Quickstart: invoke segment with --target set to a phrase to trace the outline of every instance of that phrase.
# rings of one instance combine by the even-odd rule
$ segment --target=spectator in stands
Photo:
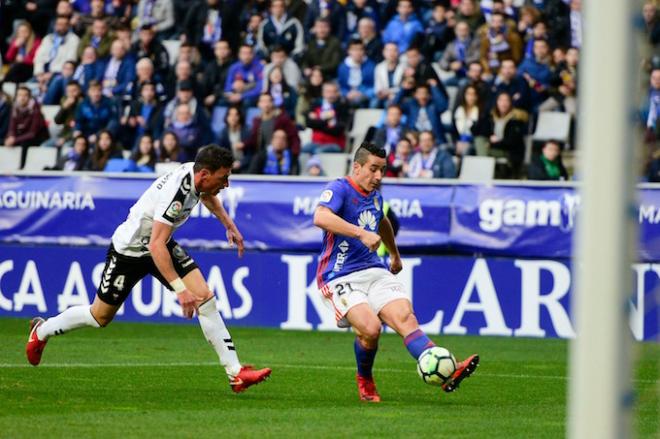
[[[163,45],[156,37],[155,29],[153,25],[144,25],[139,29],[138,39],[131,47],[130,52],[133,58],[139,60],[143,58],[147,58],[151,60],[156,77],[161,81],[166,80],[170,66],[169,54]]]
[[[19,23],[16,28],[15,35],[10,44],[4,59],[8,63],[9,68],[5,75],[4,80],[6,82],[22,83],[27,81],[32,77],[34,68],[34,60],[37,50],[41,43],[41,39],[34,32],[31,26],[26,20]]]
[[[652,1],[647,1],[643,7],[643,16],[647,34],[648,40],[652,46],[656,47],[660,42],[660,14],[658,12],[656,4]]]
[[[3,142],[7,134],[9,127],[9,123],[11,118],[12,106],[12,101],[10,96],[2,90],[2,84],[0,81],[0,143]]]
[[[23,9],[23,14],[21,14],[21,18],[25,18],[31,25],[35,32],[39,36],[43,36],[47,34],[54,13],[58,5],[57,0],[36,0],[34,1],[24,1],[16,2],[18,7]],[[69,18],[71,15],[71,10],[69,7],[66,14]],[[14,3],[12,2],[3,2],[3,6],[8,3]]]
[[[245,154],[252,155],[262,150],[271,143],[272,132],[279,129],[286,131],[288,137],[287,144],[295,158],[296,165],[297,167],[297,158],[300,152],[300,141],[297,129],[294,123],[286,113],[275,108],[272,95],[264,93],[259,96],[258,107],[261,113],[260,116],[254,118],[252,122],[252,127],[249,138],[245,141]]]
[[[461,0],[458,9],[456,16],[456,22],[464,21],[468,24],[471,34],[475,34],[477,30],[486,22],[483,14],[476,3],[476,0]]]
[[[439,3],[434,3],[431,18],[426,26],[422,49],[422,53],[426,59],[432,62],[439,61],[443,55],[443,53],[447,47],[448,43],[453,39],[454,34],[446,18],[446,12],[447,8],[445,4]]]
[[[214,106],[218,102],[222,101],[224,93],[224,88],[228,72],[230,67],[234,62],[229,44],[226,40],[220,40],[215,44],[214,49],[215,60],[210,62],[206,65],[204,73],[203,90],[204,102],[205,106],[209,108]]]
[[[423,36],[424,30],[423,26],[414,13],[414,9],[412,0],[399,0],[397,7],[397,15],[390,20],[383,32],[383,42],[386,43],[392,42],[398,44],[400,54],[404,52],[419,39]]]
[[[263,87],[262,83],[263,79],[263,67],[259,60],[255,58],[252,46],[241,45],[238,54],[238,61],[229,68],[225,85],[225,100],[231,104],[241,104],[246,108],[253,107],[256,103]]]
[[[256,153],[251,162],[248,172],[250,174],[277,175],[297,175],[298,171],[297,158],[294,157],[291,151],[288,147],[287,141],[288,135],[283,129],[277,129],[273,132],[270,144],[265,148]]]
[[[135,148],[138,143],[132,139],[139,139],[145,134],[149,134],[153,140],[161,137],[164,125],[163,106],[156,96],[156,88],[154,82],[145,82],[141,84],[140,99],[131,102],[128,114],[122,118],[122,123],[127,129],[122,131],[126,133],[125,137],[126,141],[125,145],[131,146]]]
[[[95,80],[100,81],[102,78],[104,64],[98,60],[96,51],[93,47],[89,46],[83,50],[80,64],[77,66],[70,61],[71,65],[75,67],[72,79],[79,83],[83,91],[87,90],[90,81]],[[57,78],[52,81],[44,100],[44,104],[49,100],[49,96],[54,85],[53,84],[57,79]],[[62,76],[66,79],[65,70],[67,63],[65,63],[65,67],[63,67]]]
[[[302,62],[303,72],[305,77],[309,77],[313,68],[319,67],[325,79],[336,78],[337,69],[341,61],[342,51],[339,39],[330,33],[331,29],[330,20],[323,18],[316,20],[313,30],[313,34],[307,45],[307,49],[303,56]]]
[[[423,84],[429,84],[431,80],[446,99],[447,93],[432,65],[423,58],[420,51],[417,47],[413,46],[406,51],[406,65],[404,71],[403,78],[412,76],[416,85]]]
[[[233,52],[237,52],[240,39],[240,2],[233,1],[205,0],[201,0],[188,10],[183,23],[185,31],[182,35],[182,40],[198,48],[204,60],[213,60],[213,47],[217,41],[224,38],[228,41]]]
[[[547,98],[552,74],[550,66],[550,54],[547,40],[536,40],[534,44],[534,57],[525,59],[518,68],[518,75],[526,80],[531,92],[530,92],[532,109],[537,109],[540,104]]]
[[[468,65],[467,74],[465,78],[465,81],[458,89],[452,111],[456,109],[461,104],[466,88],[472,86],[476,88],[478,92],[480,101],[486,105],[483,106],[487,107],[491,100],[491,83],[484,80],[483,77],[483,67],[479,61],[473,61]]]
[[[498,95],[495,106],[492,111],[486,114],[473,129],[477,154],[481,156],[488,155],[496,157],[504,157],[508,159],[511,170],[510,177],[518,178],[525,151],[524,136],[527,132],[528,115],[525,111],[514,108],[511,96],[507,92],[503,92]]]
[[[197,151],[204,141],[204,128],[198,119],[194,117],[192,112],[188,104],[182,103],[177,105],[173,119],[166,128],[169,131],[173,132],[179,140],[183,159],[182,161],[194,161]]]
[[[401,80],[403,76],[404,66],[399,60],[398,46],[393,43],[387,43],[383,49],[383,54],[384,60],[375,66],[374,75],[374,92],[376,100],[374,107],[383,108],[393,101],[399,90]]]
[[[169,125],[173,118],[176,108],[181,104],[187,104],[195,118],[202,119],[206,119],[205,113],[202,107],[198,102],[193,93],[193,83],[189,80],[183,80],[176,86],[177,90],[175,98],[168,102],[164,111],[164,116],[165,126]]]
[[[75,116],[79,106],[83,100],[83,96],[81,88],[79,84],[72,80],[67,85],[65,95],[61,100],[60,107],[57,113],[54,117],[54,122],[59,125],[63,126],[57,137],[48,139],[43,145],[50,146],[59,147],[70,144],[73,140],[73,135],[75,124]]]
[[[224,126],[219,137],[219,146],[226,148],[232,151],[235,160],[231,171],[235,173],[240,173],[245,171],[249,165],[253,154],[246,154],[245,149],[245,142],[249,139],[250,131],[246,124],[244,115],[239,106],[232,106],[227,109],[224,120]]]
[[[431,131],[422,131],[419,136],[419,151],[414,154],[410,160],[408,172],[407,176],[411,178],[433,178],[433,167],[438,150],[438,148],[435,143],[435,137]]]
[[[465,22],[458,22],[454,30],[456,38],[447,45],[439,64],[441,69],[448,72],[453,72],[455,78],[450,78],[444,81],[448,85],[458,85],[460,80],[466,76],[468,64],[479,59],[480,55],[479,40],[471,36],[468,24]]]
[[[402,122],[403,111],[400,106],[393,104],[388,106],[385,121],[385,125],[377,129],[376,129],[373,140],[374,143],[381,148],[385,149],[387,155],[388,155],[395,150],[399,140],[405,137],[405,128]]]
[[[138,138],[137,147],[131,155],[130,159],[135,165],[135,172],[145,172],[150,173],[155,172],[155,165],[157,161],[157,157],[153,137],[149,134],[143,134]]]
[[[432,170],[433,172],[433,178],[452,179],[457,177],[457,171],[456,164],[452,155],[447,150],[439,147],[433,164]]]
[[[89,145],[86,138],[84,136],[80,135],[73,140],[73,147],[60,157],[55,167],[56,170],[71,171],[80,171],[84,170],[89,160]]]
[[[359,20],[358,27],[357,39],[361,41],[364,47],[366,57],[375,64],[380,62],[383,58],[382,54],[383,44],[381,39],[377,31],[375,23],[373,19],[366,17]]]
[[[285,50],[287,54],[295,58],[302,55],[304,47],[304,33],[302,25],[298,19],[287,14],[285,0],[272,0],[270,3],[270,13],[267,18],[260,25],[257,37],[257,46],[264,56],[269,56],[273,48],[277,46],[281,47]]]
[[[193,95],[197,98],[201,96],[201,88],[194,73],[195,68],[192,62],[184,59],[179,59],[176,64],[166,84],[166,92],[167,96],[175,96],[178,92],[178,87],[185,82],[191,84]]]
[[[548,38],[547,26],[544,21],[540,20],[533,25],[532,32],[528,34],[524,42],[524,58],[534,58],[534,49],[533,51],[535,41],[541,39],[547,40]]]
[[[491,22],[481,38],[480,45],[480,59],[485,72],[493,75],[497,74],[500,68],[502,60],[507,59],[513,59],[517,64],[522,59],[523,53],[523,43],[517,32],[513,29],[509,29],[505,22],[506,17],[501,13],[494,13],[491,18]]]
[[[305,165],[305,171],[304,175],[312,177],[321,177],[326,175],[324,170],[322,166],[321,160],[316,156],[310,157]]]
[[[110,98],[103,96],[101,84],[97,81],[91,81],[88,87],[87,96],[79,106],[76,113],[75,120],[75,127],[74,136],[81,134],[87,138],[90,144],[95,144],[98,132],[103,129],[107,129],[111,132],[116,132],[119,120],[118,121],[117,107]]]
[[[247,24],[241,32],[241,39],[240,43],[243,44],[248,45],[255,48],[255,53],[258,58],[265,58],[266,54],[264,53],[257,47],[259,30],[263,20],[263,17],[258,12],[254,12],[249,15],[249,19],[247,20]]]
[[[293,117],[295,113],[295,109],[297,101],[297,94],[286,82],[281,68],[275,66],[270,72],[264,83],[265,92],[272,96],[275,107],[284,111],[291,117]]]
[[[54,75],[47,87],[45,95],[43,97],[42,101],[44,105],[56,105],[59,103],[65,92],[66,86],[70,81],[75,80],[76,64],[72,61],[66,61],[62,67],[61,72]]]
[[[105,58],[110,55],[110,51],[113,38],[108,28],[106,21],[102,18],[96,18],[80,40],[77,53],[79,58],[81,57],[84,49],[90,46],[94,48],[99,58]]]
[[[155,26],[155,31],[161,40],[167,39],[173,34],[174,28],[174,9],[172,0],[139,0],[136,15],[138,29],[146,25]]]
[[[436,86],[435,80],[429,80],[429,84],[421,84],[416,87],[413,98],[402,102],[403,89],[400,91],[395,100],[395,102],[401,105],[407,118],[407,128],[413,130],[420,131],[432,131],[436,139],[445,139],[445,131],[441,121],[441,114],[448,109],[448,101],[446,97],[442,95]]]
[[[165,163],[170,162],[180,162],[184,159],[181,154],[178,137],[172,131],[167,131],[163,136],[160,143],[159,154],[159,163],[161,162]]]
[[[289,57],[284,49],[280,46],[274,46],[271,50],[270,63],[264,66],[263,75],[267,78],[271,70],[276,67],[279,67],[282,71],[286,82],[294,91],[298,89],[302,76],[300,69],[294,60]]]
[[[646,139],[648,143],[652,143],[659,139],[658,134],[660,130],[660,68],[656,68],[652,70],[650,77],[650,85],[648,99],[643,108],[642,113],[642,121],[646,129]]]
[[[304,23],[304,28],[309,29],[320,19],[327,19],[328,23],[330,27],[329,31],[340,41],[344,41],[346,33],[346,15],[344,7],[338,0],[309,0],[307,14]]]
[[[529,38],[533,31],[534,25],[540,20],[541,16],[540,11],[533,6],[523,6],[519,12],[519,16],[518,21],[516,25],[517,30],[523,40],[525,41]]]
[[[660,183],[660,149],[658,149],[652,154],[651,161],[648,168],[647,178],[648,182],[653,183]]]
[[[514,107],[527,111],[531,111],[531,99],[529,86],[526,80],[518,75],[517,67],[514,61],[510,59],[506,59],[501,61],[501,67],[494,81],[492,89],[493,98],[503,92],[508,93],[512,98]],[[495,102],[491,102],[489,107],[494,106]]]
[[[301,83],[296,109],[296,123],[302,127],[306,126],[306,119],[312,105],[318,100],[322,99],[322,86],[324,82],[324,77],[320,68],[316,67],[311,72],[308,78]]]
[[[413,149],[411,141],[406,137],[402,137],[398,142],[395,148],[393,148],[387,158],[386,176],[400,178],[407,177],[409,171],[410,161],[413,155]]]
[[[474,145],[474,139],[472,129],[478,122],[483,113],[483,101],[481,103],[477,88],[473,86],[467,86],[461,99],[461,103],[453,113],[453,120],[455,148],[457,156],[462,156],[472,152]]]
[[[558,141],[550,140],[545,143],[539,156],[532,159],[528,172],[528,178],[531,180],[568,180],[568,174],[562,162],[561,153],[561,146]]]
[[[116,103],[120,103],[128,86],[135,79],[135,62],[131,55],[127,55],[127,50],[120,40],[114,40],[111,46],[111,57],[102,65],[101,70],[103,71],[102,75],[103,95],[114,99]]]
[[[76,61],[79,42],[79,37],[70,31],[69,17],[63,16],[57,16],[55,23],[54,32],[45,37],[37,50],[34,60],[34,74],[37,78],[39,82],[41,90],[44,92],[53,75],[60,72],[63,66],[66,61]]]
[[[570,46],[580,49],[582,45],[582,25],[581,0],[571,0],[570,3]]]
[[[121,148],[117,145],[111,132],[104,129],[98,133],[98,140],[95,144],[93,152],[87,165],[87,170],[94,171],[104,171],[108,163],[112,159],[123,159]]]
[[[140,93],[143,84],[148,83],[153,84],[157,101],[163,103],[167,98],[165,88],[161,81],[158,80],[154,72],[154,65],[150,58],[145,57],[138,60],[135,67],[136,75],[134,79],[127,85],[122,104],[124,108],[129,107],[133,101],[140,99]]]
[[[16,99],[13,106],[7,134],[4,140],[4,145],[10,147],[22,147],[21,167],[25,162],[27,148],[31,146],[39,145],[49,137],[47,126],[38,103],[32,96],[30,90],[24,86],[18,86],[16,93]]]
[[[577,86],[578,80],[577,76],[578,72],[579,51],[575,48],[571,48],[567,50],[565,60],[557,65],[552,74],[550,82],[550,97],[540,105],[539,111],[553,111],[560,108],[573,116],[576,116],[577,110]]]
[[[349,44],[348,51],[348,55],[338,68],[338,80],[341,93],[352,107],[367,107],[374,96],[374,65],[372,61],[366,58],[363,43],[359,40],[352,40]]]
[[[322,99],[315,104],[307,115],[306,126],[312,129],[312,139],[311,143],[303,147],[303,152],[307,152],[313,154],[327,152],[343,152],[346,142],[345,132],[348,124],[349,113],[348,108],[341,98],[338,85],[334,82],[325,82],[322,87]]]
[[[115,39],[121,41],[125,48],[127,52],[131,50],[130,49],[132,44],[132,32],[130,27],[126,26],[120,26],[114,31],[114,35]]]
[[[93,25],[94,20],[99,19],[104,20],[110,29],[115,29],[119,24],[120,20],[116,17],[109,16],[105,10],[105,0],[91,0],[89,3],[90,8],[85,8],[74,13],[72,18],[71,23],[76,34],[80,36],[85,34]]]
[[[372,21],[375,29],[380,29],[380,16],[376,2],[371,0],[353,0],[346,3],[346,32],[345,37],[346,39],[359,38],[359,23],[361,19],[368,18]],[[377,62],[376,60],[370,57],[372,61]]]

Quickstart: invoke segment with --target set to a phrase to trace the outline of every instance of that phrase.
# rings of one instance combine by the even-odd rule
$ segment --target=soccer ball
[[[456,361],[453,355],[446,349],[442,347],[434,346],[424,351],[419,357],[417,365],[417,370],[419,375],[425,383],[439,386],[445,383],[456,370]]]

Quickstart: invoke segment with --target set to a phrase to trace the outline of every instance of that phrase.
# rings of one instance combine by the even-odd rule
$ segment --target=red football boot
[[[38,339],[37,334],[37,328],[43,324],[45,320],[39,317],[34,317],[30,322],[30,331],[28,341],[26,347],[26,352],[28,360],[33,366],[39,365],[43,351],[47,342],[47,340],[42,341]]]
[[[255,370],[252,366],[244,365],[236,376],[234,376],[230,382],[230,386],[235,393],[239,393],[251,386],[260,383],[269,377],[272,371],[270,368]]]
[[[356,376],[359,394],[360,400],[364,401],[373,402],[380,402],[381,400],[380,396],[376,388],[373,378],[367,378],[357,374]]]
[[[442,386],[442,387],[445,392],[452,392],[458,388],[462,380],[470,376],[474,372],[477,367],[479,363],[479,356],[476,354],[474,354],[469,357],[463,361],[458,363],[455,371],[452,375]]]

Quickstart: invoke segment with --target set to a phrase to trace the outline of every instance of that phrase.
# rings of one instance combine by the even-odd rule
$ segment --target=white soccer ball
[[[439,386],[445,383],[456,370],[456,361],[453,355],[446,349],[442,347],[435,346],[425,350],[419,357],[417,365],[417,370],[419,375],[425,383]]]

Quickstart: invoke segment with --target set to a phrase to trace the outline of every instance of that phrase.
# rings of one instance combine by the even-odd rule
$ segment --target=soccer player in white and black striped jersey
[[[217,197],[218,193],[229,185],[229,178],[234,158],[230,151],[213,144],[200,149],[194,162],[185,163],[173,171],[157,179],[131,208],[127,219],[114,232],[96,298],[91,306],[74,306],[47,320],[37,317],[32,320],[26,351],[29,362],[35,366],[40,363],[43,351],[49,338],[82,327],[104,327],[110,323],[135,284],[150,273],[176,294],[185,318],[192,318],[196,312],[204,335],[215,350],[229,378],[232,391],[239,392],[267,378],[272,370],[268,368],[257,370],[240,363],[231,337],[216,307],[216,300],[194,260],[172,238],[173,232],[185,223],[194,207],[201,201],[224,225],[230,246],[236,245],[240,257],[244,250],[243,237]]]

